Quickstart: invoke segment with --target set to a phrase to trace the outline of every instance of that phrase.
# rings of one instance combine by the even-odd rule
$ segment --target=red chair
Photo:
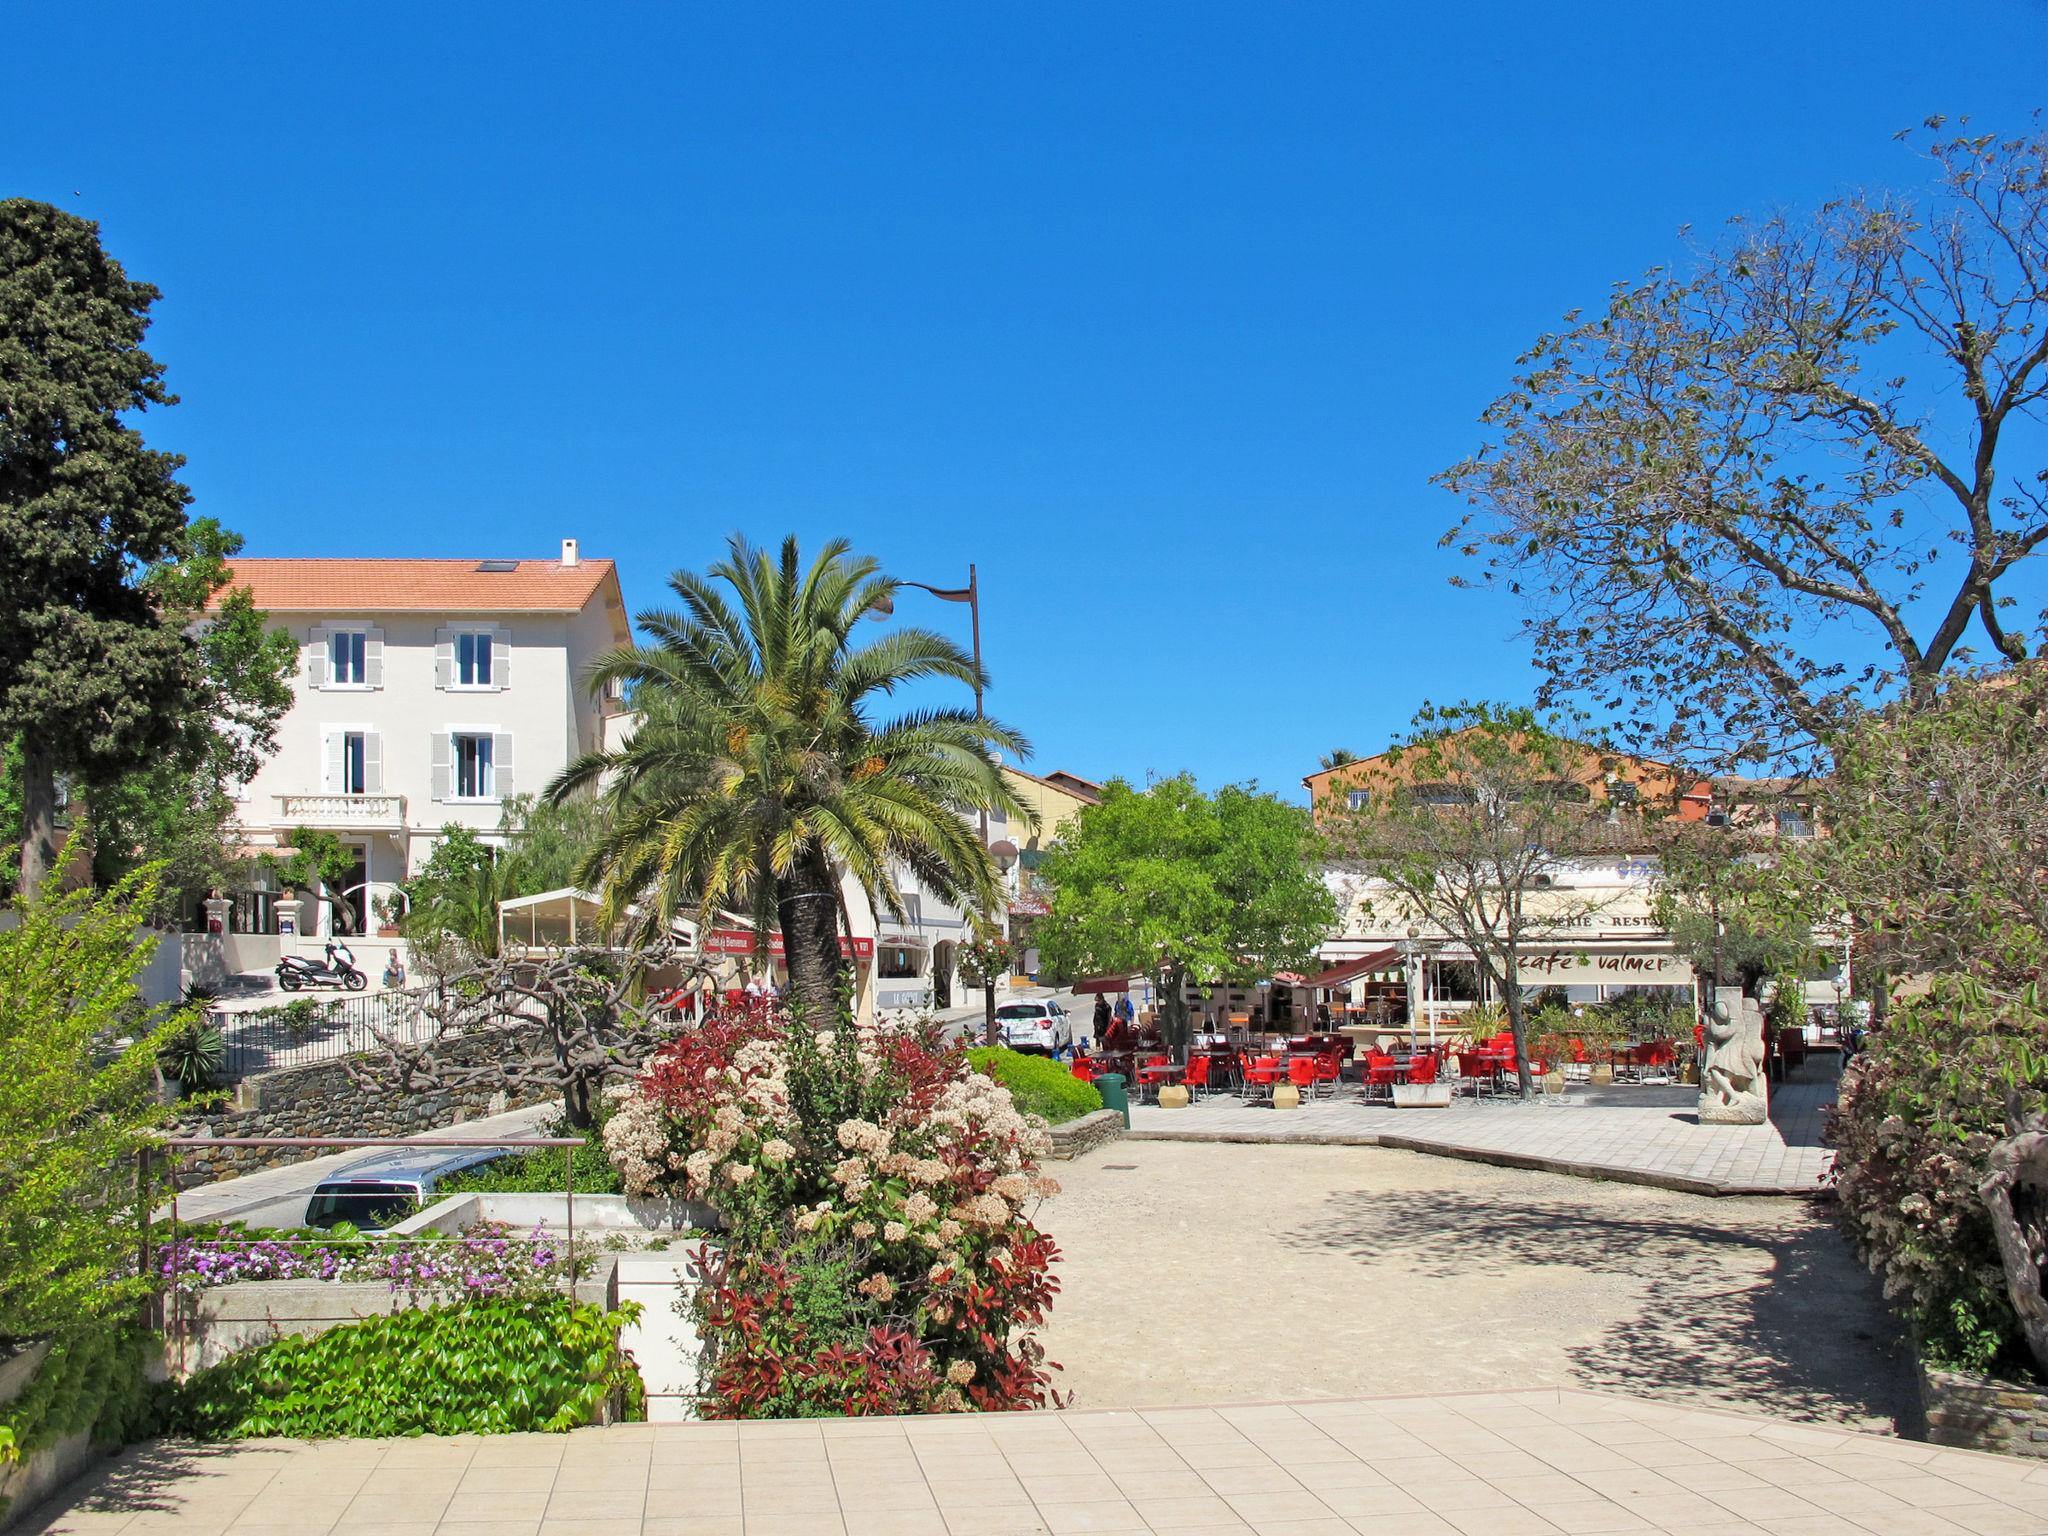
[[[1458,1066],[1458,1091],[1470,1093],[1476,1102],[1496,1090],[1498,1079],[1498,1057],[1491,1052],[1479,1051],[1458,1051],[1456,1055]]]
[[[1181,1082],[1189,1091],[1191,1103],[1198,1101],[1203,1091],[1209,1087],[1210,1057],[1202,1055],[1192,1057],[1186,1065]]]
[[[1148,1058],[1139,1065],[1137,1073],[1141,1097],[1145,1088],[1153,1089],[1155,1098],[1158,1088],[1176,1082],[1183,1069],[1173,1064],[1167,1056],[1157,1055]]]
[[[1080,1081],[1092,1083],[1098,1075],[1096,1063],[1091,1057],[1077,1056],[1071,1064],[1071,1073]]]
[[[1286,1062],[1287,1080],[1301,1092],[1303,1097],[1313,1100],[1316,1095],[1316,1062],[1314,1057],[1307,1055],[1295,1055]]]
[[[1436,1082],[1438,1073],[1438,1060],[1434,1054],[1424,1053],[1414,1058],[1409,1064],[1407,1081],[1411,1084],[1428,1084]]]
[[[1313,1057],[1315,1082],[1319,1089],[1326,1089],[1328,1096],[1335,1096],[1342,1081],[1342,1051],[1333,1047]]]
[[[1243,1095],[1247,1100],[1269,1094],[1271,1090],[1284,1075],[1284,1068],[1272,1057],[1253,1058],[1247,1053],[1240,1053],[1243,1085]]]
[[[1403,1067],[1391,1056],[1374,1052],[1367,1057],[1365,1082],[1367,1098],[1373,1097],[1375,1090],[1385,1090],[1384,1096],[1390,1099],[1392,1086],[1403,1080]]]

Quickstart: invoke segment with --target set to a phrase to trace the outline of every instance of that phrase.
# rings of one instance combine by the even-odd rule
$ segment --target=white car
[[[1072,1023],[1064,1008],[1052,1001],[1008,1003],[998,1007],[996,1015],[1001,1043],[1015,1051],[1053,1055],[1072,1048],[1074,1039]]]

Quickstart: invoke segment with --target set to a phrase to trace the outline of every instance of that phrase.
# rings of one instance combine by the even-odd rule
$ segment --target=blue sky
[[[2014,130],[2048,94],[2048,3],[1916,5],[1146,5],[113,7],[14,1],[0,114],[0,187],[99,219],[111,250],[166,293],[150,343],[185,402],[146,423],[153,441],[186,454],[199,509],[244,532],[255,554],[545,555],[565,534],[620,562],[630,607],[658,602],[669,569],[708,564],[735,528],[761,539],[849,537],[903,577],[949,586],[980,564],[992,709],[1035,739],[1035,764],[1098,777],[1184,770],[1293,792],[1326,748],[1378,749],[1426,697],[1527,697],[1535,686],[1508,599],[1450,589],[1457,560],[1435,543],[1459,509],[1428,477],[1478,444],[1474,421],[1534,337],[1617,280],[1678,255],[1677,227],[1918,174],[1891,134],[1936,111]],[[965,635],[965,613],[910,594],[899,611]]]

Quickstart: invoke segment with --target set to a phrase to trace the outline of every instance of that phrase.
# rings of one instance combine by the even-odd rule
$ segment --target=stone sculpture
[[[1697,1115],[1701,1124],[1762,1124],[1767,1118],[1767,1086],[1762,1013],[1757,1002],[1743,996],[1739,987],[1716,988],[1705,1016],[1705,1044]]]

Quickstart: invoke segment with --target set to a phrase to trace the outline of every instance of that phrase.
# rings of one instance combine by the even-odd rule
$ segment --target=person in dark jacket
[[[1092,1016],[1092,1030],[1094,1045],[1097,1050],[1102,1049],[1108,1036],[1112,1019],[1112,1012],[1105,994],[1098,994]]]

